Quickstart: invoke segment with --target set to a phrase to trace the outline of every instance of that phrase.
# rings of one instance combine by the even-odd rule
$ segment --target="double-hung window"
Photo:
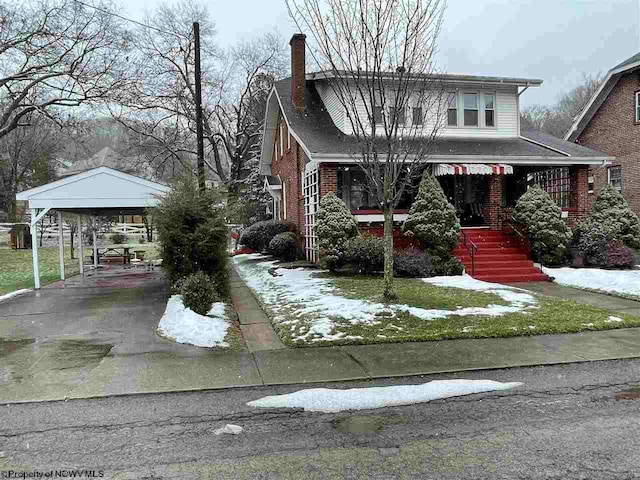
[[[639,91],[635,93],[635,120],[636,122],[640,122],[640,91]]]
[[[412,108],[412,124],[415,125],[422,125],[424,121],[422,107],[416,106]]]
[[[478,93],[464,93],[464,126],[478,126],[478,118],[479,114],[478,109],[479,104],[478,99]]]
[[[623,186],[623,172],[622,167],[618,166],[608,167],[608,183],[614,187],[614,188],[620,192],[622,192]]]
[[[447,126],[457,126],[458,122],[457,117],[458,108],[457,110],[457,92],[449,92],[447,100]]]
[[[383,120],[384,110],[382,106],[374,106],[373,109],[372,113],[374,122],[377,126],[383,124]]]
[[[389,119],[392,123],[394,120],[396,125],[401,126],[405,124],[405,108],[403,107],[391,107],[390,111],[390,115]]]
[[[495,127],[495,97],[493,93],[484,93],[484,107],[485,127]]]

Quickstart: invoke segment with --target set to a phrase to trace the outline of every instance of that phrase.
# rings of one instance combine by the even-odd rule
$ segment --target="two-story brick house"
[[[446,195],[455,207],[465,234],[478,241],[490,242],[479,249],[487,256],[487,265],[497,259],[520,261],[517,267],[525,268],[526,256],[507,245],[500,245],[503,222],[519,197],[533,181],[542,184],[562,206],[568,219],[573,220],[586,214],[587,179],[589,166],[605,165],[612,159],[599,152],[543,134],[520,132],[519,107],[520,97],[528,88],[539,86],[543,81],[531,79],[462,75],[440,75],[447,94],[445,124],[431,147],[428,160]],[[332,72],[306,73],[305,68],[305,35],[297,34],[290,40],[292,76],[276,83],[268,99],[261,156],[261,174],[265,176],[265,189],[272,195],[274,218],[290,221],[297,225],[308,259],[316,260],[317,256],[313,227],[320,197],[334,190],[351,209],[362,229],[380,233],[383,217],[380,208],[364,187],[364,176],[356,161],[358,148],[344,109],[331,85]],[[394,217],[398,227],[406,217],[414,192],[409,192],[397,207]],[[407,106],[405,122],[422,121],[422,105]],[[403,239],[398,229],[397,244],[403,245]],[[512,276],[500,278],[515,281]]]
[[[602,84],[573,123],[566,135],[565,140],[599,150],[615,157],[615,161],[608,165],[591,168],[589,178],[589,202],[591,203],[603,185],[611,184],[621,192],[635,213],[640,214],[640,52],[612,68],[607,74]]]

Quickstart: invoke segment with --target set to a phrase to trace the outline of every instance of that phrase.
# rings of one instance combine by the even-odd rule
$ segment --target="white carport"
[[[64,270],[64,242],[62,233],[63,223],[63,212],[79,214],[78,233],[80,248],[79,252],[80,274],[84,273],[84,255],[82,243],[82,216],[109,216],[143,214],[145,209],[158,205],[159,197],[170,191],[169,187],[106,167],[99,167],[19,193],[15,199],[27,202],[31,212],[32,251],[35,288],[40,288],[38,256],[38,223],[51,209],[58,212],[60,266],[61,279],[65,279]],[[94,268],[98,261],[95,231],[93,232]]]

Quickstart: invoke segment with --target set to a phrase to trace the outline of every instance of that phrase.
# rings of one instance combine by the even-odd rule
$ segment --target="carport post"
[[[79,264],[80,272],[81,276],[84,276],[84,253],[83,249],[82,228],[82,215],[78,215],[78,228],[79,250]]]
[[[96,233],[97,217],[93,217],[94,220],[93,223],[92,235],[93,239],[93,258],[94,270],[97,270],[98,266],[98,262],[97,245]]]
[[[34,285],[35,289],[39,289],[40,287],[39,266],[38,247],[38,209],[31,209],[31,224],[30,228],[31,234],[33,267],[34,281]]]
[[[59,210],[58,215],[58,222],[59,248],[60,270],[60,279],[63,280],[65,279],[64,248],[63,225],[63,212]]]

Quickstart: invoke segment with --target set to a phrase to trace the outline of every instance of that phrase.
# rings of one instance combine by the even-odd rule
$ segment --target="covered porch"
[[[30,231],[33,239],[32,248],[34,283],[36,289],[40,289],[40,281],[38,251],[38,239],[39,223],[46,214],[53,211],[58,215],[58,243],[60,263],[60,279],[65,280],[64,253],[64,239],[63,230],[65,213],[71,213],[77,216],[79,247],[79,264],[81,277],[85,275],[84,247],[82,239],[84,217],[107,217],[126,215],[143,215],[146,209],[157,205],[161,197],[170,191],[170,187],[106,167],[100,167],[71,176],[17,194],[17,200],[27,202],[31,213]],[[89,268],[98,269],[99,255],[97,244],[96,231],[92,229],[92,263]]]

